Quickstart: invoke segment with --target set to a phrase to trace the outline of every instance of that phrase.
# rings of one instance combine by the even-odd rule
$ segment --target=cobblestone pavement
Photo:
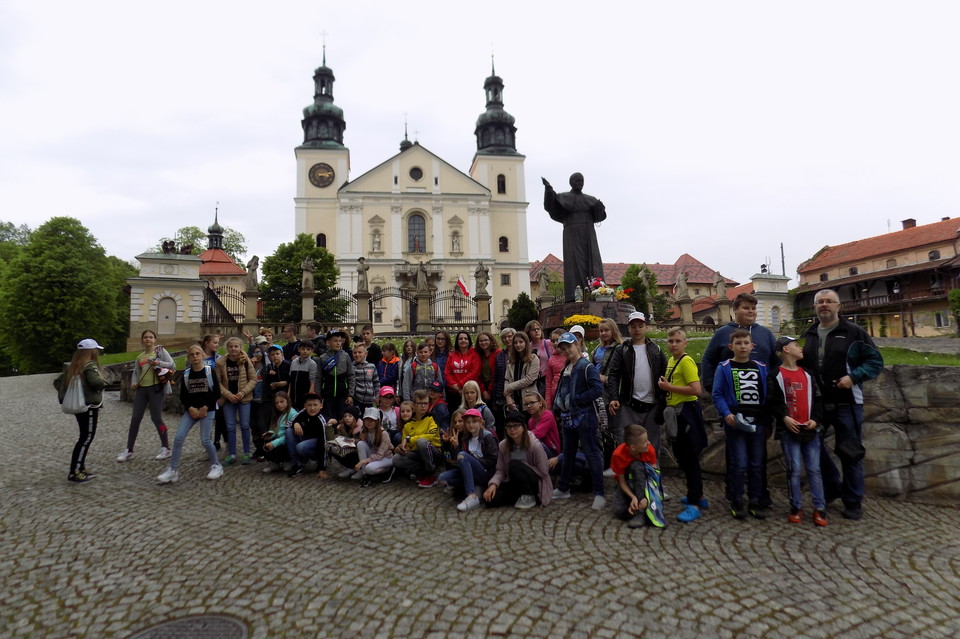
[[[179,484],[158,487],[153,480],[166,463],[152,460],[158,446],[149,418],[144,420],[136,458],[123,465],[113,460],[124,444],[130,407],[108,397],[88,464],[100,477],[82,486],[65,482],[69,453],[77,432],[73,418],[58,411],[49,375],[0,379],[0,438],[0,486],[3,490],[0,637],[126,637],[148,626],[190,614],[215,613],[235,616],[249,624],[251,637],[627,637],[631,636],[712,637],[956,637],[960,631],[960,521],[957,509],[868,499],[861,523],[847,522],[832,508],[829,528],[787,524],[780,497],[774,516],[765,521],[735,521],[719,506],[723,487],[711,482],[706,491],[713,504],[698,523],[676,524],[677,500],[666,503],[671,522],[666,529],[630,530],[607,514],[591,511],[586,495],[531,511],[477,511],[461,514],[439,489],[422,490],[403,480],[361,490],[354,482],[264,475],[258,465],[228,468],[222,480],[207,482],[198,434],[190,433]],[[667,478],[668,492],[680,494],[680,480]]]

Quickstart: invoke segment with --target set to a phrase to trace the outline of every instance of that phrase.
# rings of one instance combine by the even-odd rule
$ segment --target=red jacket
[[[448,356],[444,371],[444,380],[448,388],[452,388],[455,384],[460,390],[467,381],[477,381],[480,373],[481,363],[479,356],[473,348],[469,348],[465,354],[458,351],[451,351]]]
[[[490,373],[490,378],[488,382],[484,382],[482,377],[483,361],[483,357],[478,351],[478,364],[476,380],[480,386],[481,394],[487,394],[487,398],[483,398],[483,402],[491,401],[494,388],[496,375],[496,366],[497,354],[501,351],[497,347],[487,358],[489,363]]]

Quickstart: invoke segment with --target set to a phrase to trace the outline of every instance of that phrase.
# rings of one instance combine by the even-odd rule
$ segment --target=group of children
[[[226,340],[226,354],[217,358],[215,335],[190,348],[179,391],[184,413],[170,448],[160,409],[164,385],[156,373],[173,364],[150,330],[143,333],[144,352],[137,360],[134,405],[127,447],[117,461],[132,457],[139,422],[148,405],[162,443],[157,459],[170,459],[169,466],[157,479],[161,484],[178,481],[183,441],[197,423],[210,464],[208,480],[222,477],[224,465],[264,462],[263,471],[298,477],[313,463],[320,478],[329,479],[328,463],[337,463],[339,477],[357,480],[362,487],[408,475],[426,489],[439,484],[455,497],[459,511],[508,504],[528,508],[567,498],[576,482],[593,489],[595,509],[605,508],[603,469],[615,478],[613,512],[632,527],[663,522],[659,471],[660,439],[669,443],[688,484],[678,521],[693,522],[709,504],[704,497],[699,455],[706,445],[706,431],[698,399],[701,389],[697,365],[685,352],[686,336],[679,327],[668,331],[669,360],[646,337],[644,313],[630,315],[630,340],[614,340],[608,322],[592,361],[584,349],[583,332],[556,331],[533,350],[529,333],[505,334],[503,359],[490,334],[481,334],[474,349],[469,335],[459,333],[441,368],[435,343],[406,344],[403,362],[393,344],[374,345],[369,325],[348,355],[346,332],[337,329],[297,341],[292,349],[274,345],[269,330],[252,339],[246,353],[238,336]],[[807,469],[815,525],[827,526],[819,465],[819,400],[810,376],[796,365],[803,353],[793,338],[783,337],[775,345],[783,363],[776,372],[749,357],[753,345],[749,331],[737,330],[730,337],[731,358],[717,367],[711,394],[723,424],[728,451],[727,492],[734,518],[766,517],[759,503],[768,432],[771,428],[782,445],[789,478],[790,522],[801,522],[800,465]],[[220,462],[213,439],[216,414],[224,417],[228,453]],[[541,378],[537,351],[549,351],[544,370],[555,372],[549,381]],[[634,379],[630,392],[622,395],[626,375]],[[646,382],[630,368],[648,368]],[[241,431],[242,453],[237,451],[236,430]],[[653,386],[648,401],[642,387]],[[504,379],[496,395],[498,373]],[[318,338],[324,350],[315,354]]]

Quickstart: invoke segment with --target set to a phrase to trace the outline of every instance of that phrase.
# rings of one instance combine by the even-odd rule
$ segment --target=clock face
[[[335,173],[332,167],[325,163],[317,163],[310,168],[308,174],[310,182],[315,186],[319,188],[324,188],[332,184],[335,178]]]

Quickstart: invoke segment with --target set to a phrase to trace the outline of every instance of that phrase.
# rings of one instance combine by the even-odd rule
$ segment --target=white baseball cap
[[[93,350],[97,349],[102,350],[105,348],[100,345],[93,339],[88,338],[80,341],[77,345],[77,350]]]
[[[633,320],[638,320],[646,323],[646,318],[644,313],[639,311],[635,311],[630,313],[628,317],[628,326]]]
[[[579,334],[581,338],[585,336],[585,330],[582,326],[578,324],[571,327],[568,332],[572,333]]]

